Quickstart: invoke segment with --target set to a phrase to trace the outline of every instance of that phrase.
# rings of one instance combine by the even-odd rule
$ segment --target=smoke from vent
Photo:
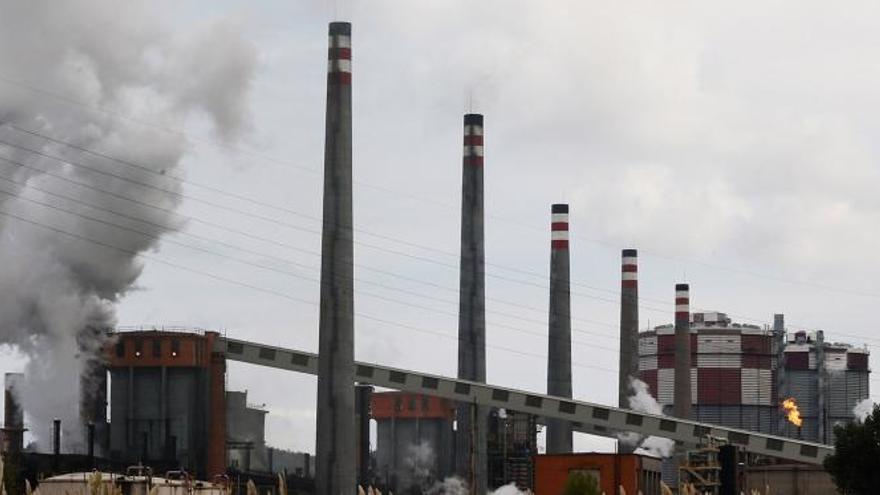
[[[232,141],[248,128],[247,91],[257,63],[256,49],[244,39],[241,26],[222,20],[211,21],[189,32],[171,32],[159,22],[158,4],[145,1],[126,2],[123,9],[115,0],[31,1],[0,0],[0,140],[177,192],[181,185],[170,178],[176,175],[187,145],[185,136],[163,129],[184,127],[192,118],[209,123],[219,138]],[[173,210],[181,200],[178,196],[104,176],[0,143],[0,178],[0,191],[0,292],[0,343],[11,344],[28,357],[23,397],[30,428],[42,450],[50,446],[52,417],[60,417],[65,429],[65,450],[75,450],[82,437],[77,409],[80,371],[90,354],[101,347],[99,330],[115,326],[115,304],[132,289],[144,266],[135,254],[158,250],[156,239],[116,229],[34,204],[30,199],[55,205],[65,210],[119,223],[160,236],[179,229],[183,223],[172,213],[125,201],[123,197]],[[133,169],[17,130],[25,129],[147,167],[159,174]],[[53,191],[109,210],[164,226],[150,227],[45,194],[36,189]],[[41,227],[37,223],[124,249],[115,250]],[[3,161],[2,157],[25,164],[31,169]],[[58,175],[88,187],[72,184],[49,174]],[[89,187],[113,192],[114,198]]]
[[[856,404],[853,409],[853,415],[858,421],[863,422],[866,420],[867,416],[873,413],[874,407],[874,403],[871,398],[867,398],[862,401]]]
[[[653,436],[645,438],[635,433],[629,432],[624,432],[617,435],[620,442],[630,446],[640,446],[634,452],[664,458],[670,457],[673,453],[675,444],[673,440]],[[648,414],[663,415],[663,408],[650,393],[647,383],[637,379],[631,379],[630,386],[632,393],[629,397],[629,403],[632,410]]]

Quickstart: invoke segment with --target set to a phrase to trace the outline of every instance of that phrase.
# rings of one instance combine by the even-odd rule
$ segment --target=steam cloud
[[[176,192],[181,185],[168,176],[175,175],[186,150],[186,138],[162,128],[181,128],[192,118],[205,120],[222,140],[236,140],[248,127],[247,94],[257,61],[256,49],[244,39],[241,26],[222,20],[211,21],[190,32],[180,33],[167,30],[157,18],[162,2],[97,0],[56,1],[46,0],[0,0],[0,139]],[[134,254],[159,249],[157,240],[39,206],[27,199],[53,204],[68,211],[104,219],[159,236],[182,228],[182,222],[172,213],[125,201],[119,196],[173,210],[180,201],[177,196],[97,174],[0,143],[0,156],[40,169],[28,169],[0,160],[0,176],[19,185],[0,180],[0,211],[121,248],[127,252],[106,248],[6,216],[0,216],[0,330],[0,343],[14,346],[28,358],[22,401],[28,415],[28,427],[44,449],[54,416],[63,419],[66,450],[74,450],[81,436],[77,406],[80,373],[93,352],[102,346],[100,330],[115,326],[115,304],[132,289],[144,266]],[[148,167],[160,174],[137,170],[17,131],[13,125]],[[47,195],[37,188],[75,197],[92,205],[164,226],[151,227]],[[46,172],[113,193],[116,198],[51,177]]]
[[[854,416],[858,421],[863,422],[866,420],[867,416],[873,412],[874,406],[873,401],[869,398],[868,398],[858,403],[854,406],[853,411]]]
[[[626,432],[616,435],[620,441],[628,445],[639,445],[635,452],[663,458],[671,457],[675,444],[673,440],[651,436],[646,438],[634,433]],[[630,388],[633,393],[629,398],[629,402],[633,410],[648,414],[663,415],[663,408],[650,393],[646,383],[637,379],[631,379]]]
[[[435,483],[430,489],[425,492],[426,495],[468,495],[470,492],[466,484],[462,479],[455,477],[450,477],[441,482]],[[532,492],[524,492],[518,489],[512,482],[486,495],[528,495]]]

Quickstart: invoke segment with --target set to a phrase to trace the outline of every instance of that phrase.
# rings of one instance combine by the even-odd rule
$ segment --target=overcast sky
[[[880,264],[870,260],[880,249],[880,165],[878,93],[880,78],[878,3],[853,1],[844,8],[825,2],[739,2],[457,1],[263,2],[225,0],[169,4],[154,15],[172,31],[185,32],[211,18],[232,18],[259,56],[248,97],[249,119],[243,140],[230,150],[207,120],[195,114],[182,126],[191,147],[182,164],[188,180],[276,206],[268,207],[184,184],[183,215],[222,224],[242,235],[191,221],[148,256],[235,281],[238,285],[147,260],[137,288],[118,304],[118,321],[124,325],[183,325],[218,330],[234,337],[316,351],[318,308],[290,298],[317,302],[326,67],[327,23],[335,19],[352,21],[357,313],[400,323],[392,326],[356,317],[356,359],[452,376],[456,369],[462,113],[485,113],[485,170],[488,382],[540,392],[546,389],[546,323],[550,204],[571,203],[575,398],[615,405],[620,248],[640,249],[641,326],[670,323],[675,282],[691,282],[693,307],[723,311],[742,323],[768,324],[774,313],[785,312],[790,329],[824,329],[830,340],[872,345],[879,343],[873,311],[880,301]],[[269,409],[267,437],[272,446],[314,451],[315,378],[230,363],[228,388],[249,390],[249,400]],[[612,444],[579,436],[576,446],[606,448]],[[213,256],[172,242],[197,245],[226,257]],[[242,213],[219,209],[191,198],[223,204]],[[9,353],[6,368],[21,367],[21,360]],[[197,62],[186,68],[195,75],[206,69]],[[71,106],[71,113],[89,113],[87,108]],[[190,233],[225,244],[194,240]]]

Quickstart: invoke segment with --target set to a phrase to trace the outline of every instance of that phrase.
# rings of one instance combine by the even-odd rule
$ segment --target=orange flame
[[[783,401],[782,406],[786,413],[786,417],[788,421],[797,426],[801,427],[803,423],[796,401],[792,398],[788,398]]]

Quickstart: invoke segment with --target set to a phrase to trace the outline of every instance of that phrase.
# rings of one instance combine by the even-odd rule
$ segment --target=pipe
[[[88,461],[90,469],[95,469],[95,425],[92,421],[87,424],[87,453]]]
[[[690,419],[691,413],[691,348],[690,325],[689,284],[676,284],[675,306],[674,373],[674,416],[683,419]]]
[[[785,331],[784,314],[775,314],[774,317],[773,331],[776,342],[776,350],[777,362],[776,366],[777,404],[781,404],[789,395],[785,366],[785,344],[786,346]],[[788,422],[783,415],[780,415],[776,433],[782,435],[785,431]]]
[[[356,393],[356,413],[358,434],[357,439],[358,484],[361,486],[366,486],[370,485],[370,432],[371,408],[370,407],[372,394],[374,389],[369,385],[360,384],[355,387]]]
[[[60,461],[61,439],[61,420],[57,418],[53,420],[53,466],[56,471],[60,468]]]
[[[23,412],[20,397],[21,387],[24,380],[24,375],[20,373],[6,373],[4,379],[4,405],[5,409],[3,434],[4,438],[4,452],[13,453],[21,452],[23,448],[23,433],[24,429]]]
[[[329,39],[325,139],[321,275],[319,329],[319,351],[316,435],[316,495],[334,495],[353,492],[356,488],[356,475],[354,369],[352,172],[351,43],[351,24],[347,22],[329,23]]]
[[[465,114],[464,119],[461,230],[460,279],[458,378],[485,383],[486,377],[485,348],[485,283],[484,264],[483,155],[484,121],[482,114]],[[460,402],[457,411],[456,473],[470,482],[473,493],[485,493],[487,489],[487,440],[488,412],[485,407]]]
[[[827,372],[825,360],[825,352],[824,332],[817,329],[815,346],[816,350],[817,384],[817,437],[810,440],[822,443],[828,444],[827,426],[826,395],[826,382]]]
[[[572,394],[571,335],[570,290],[569,214],[569,206],[565,204],[554,204],[551,208],[551,244],[548,359],[547,390],[549,395],[571,398]],[[548,419],[547,424],[546,450],[548,454],[572,453],[572,424],[566,420]]]

